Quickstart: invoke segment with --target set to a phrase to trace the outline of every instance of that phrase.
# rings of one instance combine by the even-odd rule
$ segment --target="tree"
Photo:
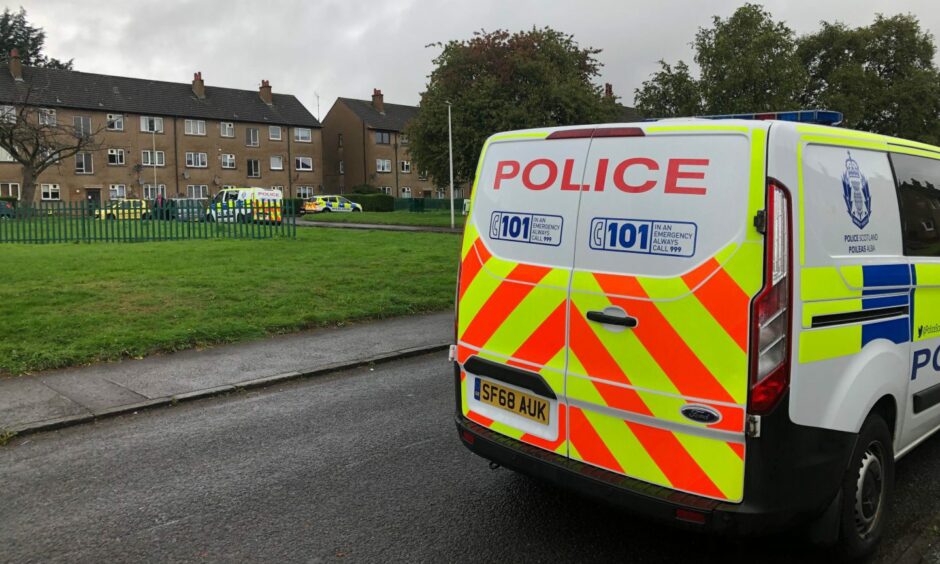
[[[613,96],[605,96],[602,89],[591,82],[598,75],[601,66],[596,57],[601,50],[580,47],[571,36],[546,27],[517,33],[502,30],[475,33],[471,39],[432,45],[443,49],[434,60],[435,67],[421,96],[419,115],[408,125],[411,154],[421,170],[427,170],[435,180],[448,179],[448,151],[447,102],[452,104],[455,181],[466,182],[473,178],[480,152],[487,137],[495,132],[515,129],[601,122],[616,119],[620,110]]]
[[[96,138],[106,125],[95,131],[90,131],[89,122],[77,120],[71,124],[58,122],[54,111],[36,105],[31,100],[41,97],[31,87],[23,83],[16,83],[19,98],[13,105],[5,106],[0,115],[0,146],[9,153],[13,160],[22,166],[22,181],[20,199],[27,203],[34,201],[36,182],[39,175],[50,167],[83,152],[92,152],[102,149]]]
[[[42,53],[45,40],[45,33],[42,29],[30,25],[26,18],[26,11],[22,8],[16,13],[11,12],[9,8],[5,8],[0,17],[0,62],[6,63],[12,49],[18,49],[24,65],[42,67],[71,70],[73,63],[71,59],[64,62],[54,58],[50,58]]]
[[[680,60],[673,68],[662,59],[660,62],[661,70],[653,75],[651,79],[644,82],[641,88],[637,90],[635,104],[638,110],[645,115],[661,117],[689,116],[703,113],[703,103],[700,85],[696,79],[692,77],[686,63]]]
[[[940,143],[940,73],[933,61],[936,49],[931,35],[921,30],[918,20],[910,15],[898,15],[888,18],[879,14],[870,26],[851,29],[839,23],[823,22],[820,31],[802,38],[796,55],[808,72],[809,80],[802,96],[804,105],[840,110],[845,116],[844,126],[912,139],[935,144]]]

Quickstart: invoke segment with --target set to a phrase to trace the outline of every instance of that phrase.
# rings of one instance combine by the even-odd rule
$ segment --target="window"
[[[60,200],[60,188],[59,184],[41,184],[41,199],[45,201],[56,201]]]
[[[11,154],[7,150],[0,146],[0,162],[14,162],[15,160]]]
[[[387,159],[376,159],[376,172],[391,172],[391,160]]]
[[[258,128],[246,128],[246,145],[252,147],[256,147],[260,146],[260,136]]]
[[[0,184],[0,197],[15,198],[18,200],[20,197],[20,183],[12,183],[4,182]]]
[[[253,178],[261,178],[260,161],[256,159],[248,159],[247,163],[248,167],[248,177]]]
[[[220,133],[221,137],[231,138],[235,138],[235,132],[234,123],[230,122],[220,122]]]
[[[375,144],[390,144],[390,133],[387,131],[375,131]]]
[[[224,169],[236,169],[236,160],[234,154],[221,154],[221,167]]]
[[[340,175],[343,175],[344,173],[344,161],[342,160],[339,161],[338,171]]]
[[[296,197],[305,199],[313,196],[313,186],[298,186],[296,189]]]
[[[4,105],[0,107],[0,119],[5,122],[10,123],[16,123],[17,119],[16,107],[8,105]]]
[[[91,121],[89,116],[73,116],[73,123],[75,136],[81,138],[88,138],[91,134]]]
[[[418,179],[424,181],[428,180],[428,172],[425,168],[425,170],[420,170],[418,173]]]
[[[400,161],[400,169],[402,173],[410,173],[411,171],[411,162],[409,161]]]
[[[40,108],[38,111],[38,115],[39,125],[44,125],[53,126],[57,125],[56,110],[52,109]]]
[[[340,148],[344,147],[343,146],[343,135],[342,133],[338,133],[337,142],[337,146]]]
[[[382,193],[388,195],[392,194],[391,193],[391,187],[389,186],[381,186],[377,189]]]
[[[270,187],[273,190],[279,190],[283,192],[284,186],[282,185],[275,185]]]
[[[112,131],[124,131],[124,118],[123,114],[107,114],[107,122],[106,129]]]
[[[184,133],[187,135],[198,135],[202,136],[206,135],[206,123],[204,120],[200,120],[186,119],[184,123]]]
[[[163,133],[164,129],[163,117],[144,116],[140,116],[140,128],[141,132],[158,133]]]
[[[75,174],[93,174],[93,163],[92,154],[88,152],[80,152],[75,154]]]
[[[185,167],[196,168],[207,168],[207,153],[197,152],[185,152]]]
[[[233,189],[237,187],[234,185],[223,185],[222,188],[223,190],[228,189]]]
[[[898,154],[892,154],[891,159],[899,185],[901,215],[904,240],[904,251],[906,255],[940,257],[940,215],[937,211],[940,207],[940,162],[928,158]]]
[[[111,184],[109,187],[109,199],[113,200],[126,199],[126,184]]]
[[[408,145],[409,143],[409,139],[408,135],[404,133],[400,133],[399,136],[399,141],[401,145]]]
[[[164,151],[158,151],[154,152],[150,150],[143,150],[142,155],[141,164],[144,166],[165,166],[165,155]]]
[[[194,199],[208,199],[208,185],[187,185],[186,192],[187,194],[187,198]]]
[[[166,198],[166,184],[159,184],[155,185],[151,184],[143,184],[143,198],[149,200],[155,200],[158,195]]]
[[[412,196],[412,192],[410,187],[405,186],[401,188],[401,197],[404,198],[411,198]]]
[[[270,157],[270,170],[274,171],[275,170],[283,170],[283,157],[279,155],[275,155]]]
[[[280,141],[282,138],[281,126],[269,126],[269,140]]]
[[[313,163],[311,157],[297,156],[299,157],[295,157],[295,170],[300,171],[313,171]]]
[[[125,165],[125,153],[124,149],[116,149],[112,148],[107,150],[108,165]]]
[[[294,140],[297,142],[304,142],[309,143],[312,139],[312,130],[309,128],[294,128]]]
[[[439,199],[444,199],[446,194],[444,189],[437,189],[436,192],[436,198]]]

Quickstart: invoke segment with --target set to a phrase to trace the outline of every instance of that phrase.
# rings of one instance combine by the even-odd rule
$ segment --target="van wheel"
[[[842,483],[842,505],[839,539],[835,548],[842,557],[848,560],[856,560],[871,554],[877,546],[883,534],[888,510],[892,497],[894,470],[893,440],[888,426],[880,415],[874,413],[869,415],[862,427],[847,471]]]

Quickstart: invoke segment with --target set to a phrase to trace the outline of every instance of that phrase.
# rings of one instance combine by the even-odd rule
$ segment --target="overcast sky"
[[[320,117],[324,116],[337,96],[367,99],[375,87],[383,90],[387,102],[417,104],[439,47],[425,47],[430,43],[470,37],[475,30],[505,28],[513,31],[546,25],[573,34],[580,45],[601,48],[600,60],[604,65],[599,83],[610,82],[624,103],[632,105],[634,91],[657,67],[657,59],[692,61],[690,42],[697,28],[708,25],[712,15],[729,16],[743,1],[615,0],[573,1],[502,0],[269,1],[245,0],[126,0],[121,2],[96,0],[23,0],[30,22],[46,29],[46,55],[64,59],[74,58],[75,70],[188,83],[194,71],[202,71],[206,84],[254,90],[263,78],[270,81],[275,91],[295,94],[316,116],[318,92]],[[800,34],[816,30],[819,20],[840,21],[853,26],[870,24],[875,14],[913,13],[932,34],[940,33],[940,11],[937,0],[837,0],[794,1],[776,0],[763,3],[772,13]]]

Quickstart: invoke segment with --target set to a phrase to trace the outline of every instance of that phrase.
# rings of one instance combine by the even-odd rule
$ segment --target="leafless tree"
[[[106,128],[107,123],[92,132],[88,121],[77,120],[72,123],[60,123],[54,110],[32,101],[41,98],[31,86],[20,83],[18,97],[14,104],[2,106],[0,113],[0,146],[8,152],[14,161],[22,165],[22,181],[20,199],[28,204],[34,200],[36,181],[40,174],[50,167],[79,153],[99,151],[102,147],[97,136]]]

